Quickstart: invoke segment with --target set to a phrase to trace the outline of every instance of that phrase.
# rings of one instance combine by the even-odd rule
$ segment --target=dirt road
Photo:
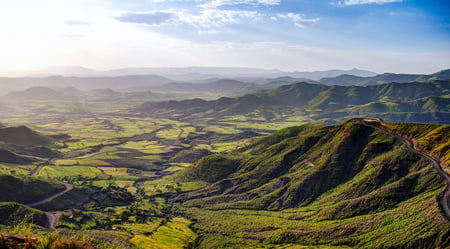
[[[71,185],[67,183],[63,183],[65,187],[65,190],[62,191],[44,199],[40,201],[32,203],[26,204],[25,205],[32,207],[37,206],[50,201],[60,196],[69,191],[73,189],[72,185]]]
[[[381,128],[370,124],[364,121],[364,119],[356,119],[358,123],[370,127],[374,128],[384,133],[394,137],[400,140],[412,151],[426,158],[431,161],[434,167],[442,177],[446,180],[447,186],[446,190],[443,196],[440,201],[440,206],[450,221],[450,210],[449,206],[450,194],[450,177],[447,173],[443,171],[442,167],[438,161],[432,157],[422,152],[415,149],[412,141],[406,138],[405,138]]]
[[[48,228],[53,231],[57,229],[55,227],[56,221],[56,215],[52,213],[48,212],[46,212],[45,215],[47,216],[48,222]]]

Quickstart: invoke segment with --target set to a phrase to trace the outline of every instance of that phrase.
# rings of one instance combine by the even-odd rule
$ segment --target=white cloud
[[[339,5],[344,5],[348,6],[355,5],[374,4],[382,4],[398,2],[403,2],[403,0],[346,0],[338,2]]]
[[[291,19],[297,27],[301,28],[305,28],[310,25],[320,20],[320,18],[304,18],[303,15],[296,13],[288,13],[284,14],[278,14],[277,16],[278,18]]]
[[[165,23],[172,19],[173,17],[172,13],[161,11],[153,11],[155,12],[141,13],[142,12],[136,13],[125,13],[115,18],[116,19],[123,22],[135,23],[142,24],[153,25],[157,25]]]
[[[206,8],[216,8],[221,6],[230,5],[250,4],[253,5],[277,5],[281,3],[281,0],[214,0],[210,1],[207,1],[199,6]]]
[[[209,32],[211,31],[216,32],[216,28],[222,27],[231,24],[238,23],[240,19],[253,19],[258,17],[260,15],[254,11],[244,11],[228,10],[210,9],[206,9],[201,11],[200,15],[196,15],[190,14],[185,12],[179,13],[178,17],[180,21],[188,24],[193,26],[200,32]]]
[[[243,19],[257,19],[261,15],[254,11],[225,10],[215,9],[203,9],[198,13],[192,13],[191,11],[183,9],[179,9],[175,10],[169,10],[146,13],[125,13],[115,19],[124,22],[151,25],[181,25],[185,24],[194,27],[199,33],[218,33],[218,28],[231,24],[239,23]]]

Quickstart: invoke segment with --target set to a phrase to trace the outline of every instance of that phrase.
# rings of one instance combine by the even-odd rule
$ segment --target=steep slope
[[[188,179],[201,179],[212,183],[203,189],[184,194],[180,199],[195,218],[199,219],[198,228],[220,232],[233,230],[250,240],[254,238],[270,243],[328,244],[354,246],[361,248],[377,248],[385,244],[390,248],[408,247],[421,248],[445,247],[450,246],[450,225],[441,211],[436,196],[440,195],[445,188],[445,182],[434,169],[430,161],[411,151],[400,141],[373,128],[359,124],[355,121],[350,121],[345,124],[334,126],[309,125],[285,129],[275,133],[255,143],[245,154],[217,156],[208,156],[199,161],[185,173]],[[210,215],[231,215],[234,209],[249,210],[240,212],[244,221],[251,212],[251,220],[258,220],[262,217],[276,217],[263,219],[273,220],[272,228],[263,233],[258,233],[261,225],[245,223],[241,231],[239,228],[210,227]],[[222,236],[213,233],[205,238],[213,239]],[[216,170],[221,170],[225,174],[218,174]],[[217,179],[208,178],[213,174]],[[230,160],[237,156],[240,160]],[[441,140],[441,145],[448,141]],[[210,165],[218,165],[219,169]]]
[[[5,225],[16,225],[21,222],[25,219],[29,219],[28,222],[33,223],[39,225],[43,227],[48,227],[48,222],[45,213],[39,210],[31,208],[27,206],[18,203],[10,202],[0,202],[0,224]]]
[[[382,122],[379,126],[386,130],[387,130],[406,138],[410,139],[413,143],[416,149],[429,155],[439,161],[443,168],[443,170],[450,174],[450,125],[422,124],[394,123]]]

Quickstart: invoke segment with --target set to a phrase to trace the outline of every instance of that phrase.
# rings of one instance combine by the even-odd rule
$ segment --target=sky
[[[199,66],[263,68],[290,71],[306,71],[359,68],[376,72],[419,73],[432,73],[450,67],[450,1],[446,0],[125,0],[0,0],[0,74],[41,69],[57,66],[79,66],[100,70],[136,67],[178,67]]]

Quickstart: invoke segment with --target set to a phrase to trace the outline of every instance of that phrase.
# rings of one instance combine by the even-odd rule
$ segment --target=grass
[[[157,229],[151,231],[155,231],[149,236],[139,235],[135,235],[130,241],[131,243],[140,248],[174,249],[179,248],[183,248],[194,241],[197,235],[188,227],[192,223],[184,218],[179,217],[175,217],[166,223],[166,225],[157,227]]]
[[[108,175],[101,170],[95,167],[85,166],[44,166],[39,173],[39,176],[51,178],[55,178],[74,177],[81,176],[85,178],[107,179]]]
[[[435,247],[439,245],[449,245],[444,236],[450,233],[450,226],[440,212],[437,197],[445,187],[438,175],[427,161],[409,151],[399,142],[384,134],[350,123],[334,127],[308,126],[286,129],[265,138],[255,143],[256,147],[251,149],[250,158],[243,160],[237,167],[238,171],[228,176],[216,178],[209,187],[187,194],[188,201],[184,202],[185,210],[197,222],[194,226],[202,236],[198,248],[224,247],[235,248],[244,245],[249,248],[264,246],[271,247],[280,244],[292,244],[326,246],[346,246],[362,248],[380,248],[386,245],[394,248],[404,244],[410,247]],[[221,169],[220,160],[210,160],[214,163],[200,163],[209,156],[199,161],[200,166],[205,165],[206,176],[214,176],[214,170]],[[352,155],[360,155],[360,158],[347,158],[345,151],[351,151]],[[339,167],[345,167],[345,176],[339,176]],[[289,170],[284,171],[281,165],[290,164]],[[359,163],[362,168],[352,173]],[[262,211],[261,209],[274,209],[278,211]],[[311,181],[307,177],[317,175]],[[361,143],[350,142],[356,139]]]
[[[412,139],[412,140],[417,148],[426,152],[438,159],[443,164],[444,168],[447,172],[450,172],[450,125],[421,124],[396,123],[382,122],[381,125],[389,130],[406,137]]]
[[[8,175],[29,175],[30,173],[36,166],[30,165],[24,165],[6,164],[0,164],[0,174],[3,175],[7,174]]]

